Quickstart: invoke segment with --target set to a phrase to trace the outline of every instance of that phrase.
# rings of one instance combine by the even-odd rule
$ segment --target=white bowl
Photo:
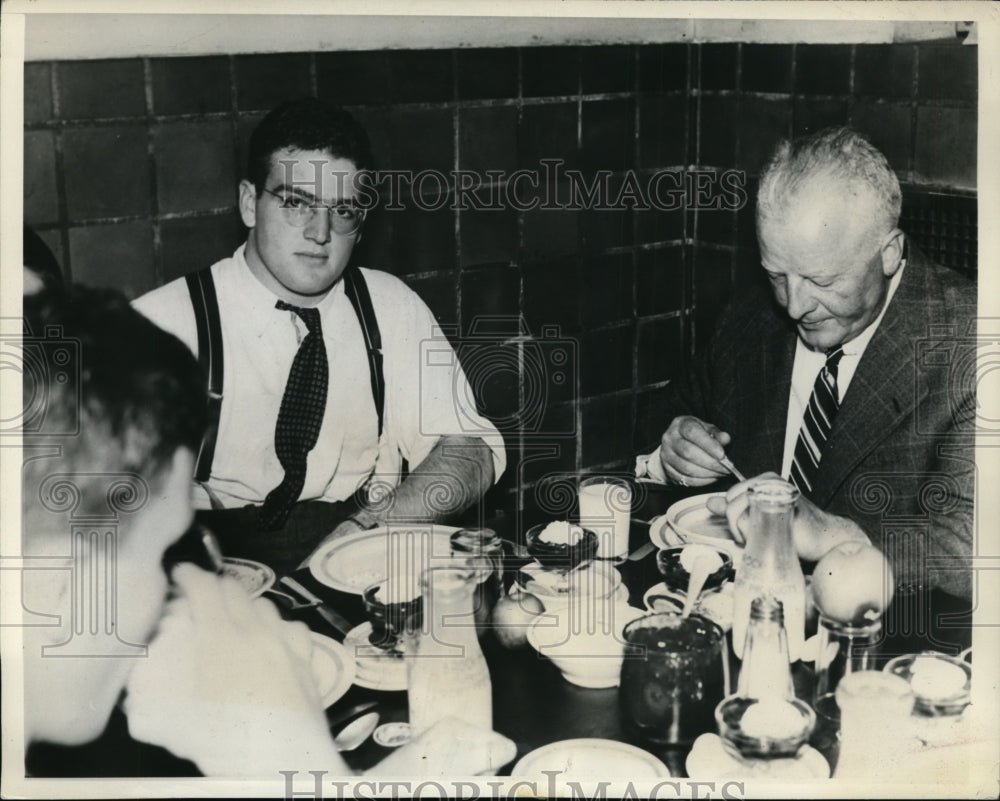
[[[594,598],[604,598],[611,596],[617,601],[624,605],[627,601],[629,593],[627,587],[623,584],[621,575],[613,566],[598,562],[593,562],[588,566],[570,574],[546,570],[536,563],[529,564],[520,570],[526,580],[521,585],[523,589],[538,598],[547,612],[557,612],[567,607],[571,601],[579,597]]]
[[[540,614],[530,625],[527,632],[528,643],[540,654],[550,659],[570,683],[587,688],[608,688],[618,686],[623,658],[625,642],[622,632],[626,624],[639,617],[645,616],[646,612],[617,601],[582,599],[556,611]]]

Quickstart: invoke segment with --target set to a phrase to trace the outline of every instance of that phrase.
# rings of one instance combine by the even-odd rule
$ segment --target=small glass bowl
[[[656,558],[657,567],[664,579],[665,584],[672,590],[686,594],[690,579],[690,574],[681,563],[681,553],[691,545],[668,547],[659,551]],[[720,588],[727,580],[732,580],[734,576],[734,568],[731,556],[724,551],[707,545],[701,546],[717,553],[722,562],[722,566],[708,576],[701,591],[709,591]]]
[[[957,716],[961,714],[971,701],[971,665],[963,659],[931,651],[918,654],[911,654],[897,657],[889,661],[883,668],[883,672],[901,677],[909,683],[914,693],[915,699],[914,709],[917,714],[935,717]],[[922,666],[927,666],[932,669],[946,670],[957,678],[960,672],[965,680],[960,684],[949,687],[933,688],[930,683],[926,684],[919,678]],[[946,666],[952,666],[955,670],[950,670]]]
[[[531,527],[526,534],[527,551],[539,564],[548,569],[558,569],[571,570],[581,564],[594,560],[598,547],[598,537],[593,531],[580,527],[575,522],[569,525],[581,528],[582,537],[574,543],[554,543],[541,539],[541,535],[548,524],[541,524]]]
[[[720,702],[714,711],[720,737],[728,748],[747,758],[769,758],[794,756],[809,739],[815,726],[815,713],[806,703],[798,699],[787,699],[778,702],[733,695]],[[801,716],[801,728],[794,733],[783,736],[771,736],[764,734],[752,734],[744,732],[742,726],[746,712],[759,703],[785,703]]]
[[[422,597],[418,595],[408,600],[386,603],[375,597],[379,590],[388,585],[388,581],[384,579],[365,589],[362,596],[365,610],[373,628],[369,636],[369,644],[384,650],[391,650],[396,647],[401,633],[403,633],[409,619],[414,619],[422,610]]]

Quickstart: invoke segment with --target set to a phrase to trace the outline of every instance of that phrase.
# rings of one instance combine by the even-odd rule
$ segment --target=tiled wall
[[[826,46],[765,45],[732,43],[295,54],[33,63],[26,64],[25,217],[49,242],[74,281],[118,286],[133,296],[230,253],[244,236],[235,211],[235,186],[242,174],[244,142],[260,115],[289,95],[313,93],[351,107],[367,125],[381,169],[538,170],[540,158],[559,158],[589,177],[598,169],[614,170],[613,188],[633,169],[642,184],[658,171],[712,168],[747,170],[752,198],[753,176],[778,138],[848,121],[871,136],[906,183],[906,218],[935,253],[959,269],[975,271],[976,48],[951,44]],[[759,274],[751,203],[741,210],[644,210],[420,211],[378,212],[371,219],[358,253],[361,262],[399,274],[420,293],[454,336],[487,411],[505,429],[511,466],[489,507],[531,511],[546,499],[536,483],[544,475],[626,467],[632,453],[655,442],[665,423],[656,415],[657,397],[709,331],[713,319],[740,281]],[[563,350],[571,356],[567,369],[556,363]]]

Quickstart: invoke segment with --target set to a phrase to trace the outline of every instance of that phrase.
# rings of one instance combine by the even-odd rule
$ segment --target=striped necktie
[[[319,311],[314,308],[299,308],[278,300],[276,308],[293,312],[301,318],[308,330],[300,345],[292,363],[278,415],[275,432],[275,448],[278,459],[285,472],[282,482],[269,492],[259,512],[258,524],[262,531],[274,530],[283,526],[304,485],[308,454],[316,444],[326,408],[329,373],[327,356],[322,334]]]
[[[790,479],[801,492],[810,492],[818,470],[823,449],[831,430],[839,405],[837,383],[838,364],[843,355],[843,347],[838,347],[827,354],[826,362],[816,379],[795,447],[790,474]]]

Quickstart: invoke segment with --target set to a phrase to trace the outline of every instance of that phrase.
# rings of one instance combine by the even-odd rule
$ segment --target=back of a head
[[[41,283],[43,287],[49,288],[60,287],[63,283],[63,276],[57,259],[43,239],[31,227],[23,226],[23,266],[33,271]]]
[[[771,159],[761,172],[757,200],[757,221],[759,227],[762,220],[780,219],[794,207],[794,197],[805,190],[841,188],[856,196],[860,192],[871,200],[875,216],[872,221],[883,234],[898,226],[901,204],[901,192],[898,179],[883,154],[861,134],[847,127],[825,128],[812,135],[780,142]]]
[[[61,453],[53,459],[30,460],[25,466],[25,491],[36,491],[45,475],[53,473],[133,473],[152,484],[169,464],[178,447],[197,451],[205,426],[204,383],[198,363],[185,345],[133,310],[124,296],[113,290],[75,288],[45,290],[24,300],[25,337],[23,386],[25,415],[23,425],[26,445],[58,445]],[[88,503],[100,507],[104,498],[83,499],[80,512],[86,514]]]
[[[283,149],[329,152],[333,157],[351,160],[359,171],[373,170],[375,165],[367,132],[349,112],[338,106],[312,97],[303,97],[285,102],[267,114],[256,127],[251,135],[248,154],[247,177],[256,187],[258,195],[262,192],[271,167],[272,155]]]

